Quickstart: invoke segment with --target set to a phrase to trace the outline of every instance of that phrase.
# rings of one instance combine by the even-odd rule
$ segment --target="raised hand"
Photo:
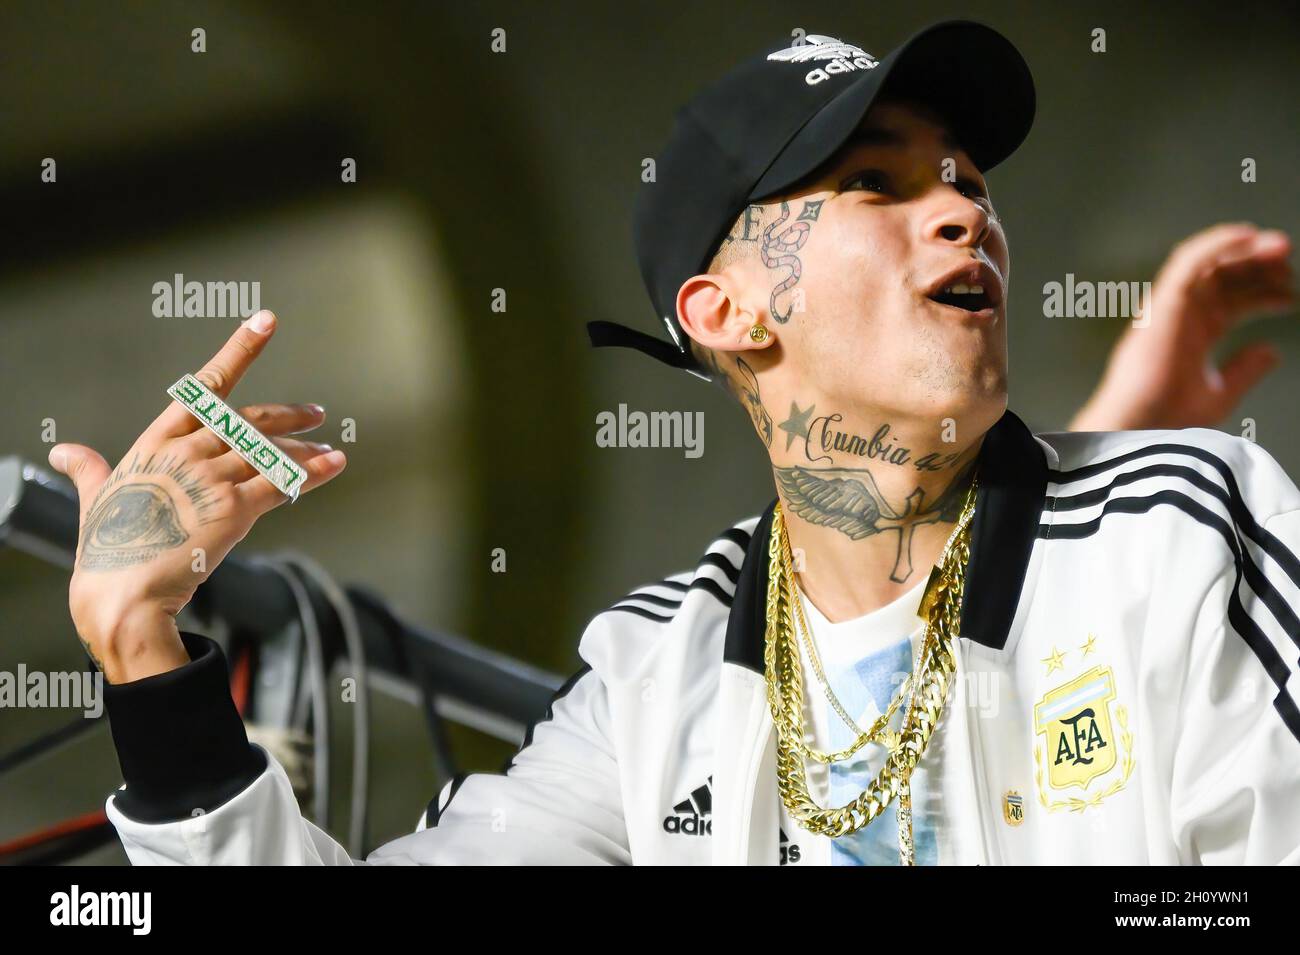
[[[1092,431],[1213,426],[1226,418],[1246,393],[1279,363],[1276,349],[1265,341],[1246,345],[1216,368],[1212,352],[1231,328],[1252,315],[1289,308],[1296,303],[1288,257],[1292,247],[1288,236],[1279,230],[1262,230],[1250,224],[1221,224],[1205,229],[1180,243],[1169,256],[1152,286],[1149,320],[1145,327],[1129,326],[1115,347],[1100,385],[1071,423],[1071,429]]]
[[[81,640],[110,683],[126,682],[163,672],[188,662],[174,619],[200,585],[261,516],[288,499],[180,404],[171,402],[145,430],[114,469],[90,446],[63,443],[50,449],[49,463],[75,483],[81,509],[77,558],[69,590],[70,611]],[[260,404],[237,409],[242,416],[308,472],[302,495],[337,476],[347,464],[344,454],[325,445],[286,436],[316,429],[324,420],[324,409],[310,404]],[[275,329],[275,315],[262,310],[242,325],[195,377],[224,400],[268,342]]]

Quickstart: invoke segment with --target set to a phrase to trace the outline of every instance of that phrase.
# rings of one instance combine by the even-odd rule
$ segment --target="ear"
[[[676,302],[678,320],[683,330],[697,343],[709,349],[727,352],[760,350],[769,347],[776,340],[770,329],[765,341],[757,343],[750,336],[750,330],[759,320],[751,309],[741,304],[728,276],[724,274],[700,274],[689,279],[680,287]]]

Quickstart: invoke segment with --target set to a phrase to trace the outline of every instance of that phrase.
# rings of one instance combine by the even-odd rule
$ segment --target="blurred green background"
[[[1121,321],[1043,318],[1041,287],[1070,273],[1103,281],[1149,280],[1173,243],[1213,221],[1248,220],[1293,231],[1300,225],[1299,20],[1295,4],[820,3],[372,3],[5,3],[0,13],[0,364],[0,452],[44,463],[43,421],[54,419],[58,440],[92,444],[114,463],[163,404],[166,385],[201,363],[230,334],[232,319],[154,318],[152,284],[172,279],[260,281],[261,302],[281,317],[275,341],[235,393],[235,404],[266,400],[320,401],[331,417],[318,438],[345,447],[351,463],[341,480],[261,522],[240,547],[243,554],[292,548],[308,552],[341,579],[374,587],[406,618],[462,634],[560,673],[571,671],[585,621],[632,587],[690,566],[716,531],[757,510],[773,495],[765,458],[741,415],[718,390],[626,351],[589,352],[583,323],[608,318],[659,333],[631,254],[630,211],[643,160],[659,151],[678,105],[737,60],[798,30],[843,36],[879,56],[922,25],[955,16],[979,19],[1005,32],[1024,52],[1038,81],[1039,117],[1027,144],[989,178],[1011,242],[1011,405],[1037,430],[1060,430],[1093,386]],[[0,668],[77,669],[83,658],[66,612],[66,572],[0,548]],[[71,748],[0,779],[0,841],[99,806],[121,779],[103,727]],[[420,714],[402,703],[382,702],[376,714],[372,842],[407,832],[437,787]],[[1294,403],[1300,340],[1292,315],[1243,327],[1226,346],[1262,336],[1279,343],[1284,363],[1222,427],[1235,433],[1252,417],[1260,444],[1300,474]],[[597,448],[595,415],[623,403],[634,409],[705,411],[705,451]],[[0,753],[67,719],[66,711],[0,710]],[[496,769],[513,748],[464,731],[453,740],[467,767]],[[1258,160],[1258,182],[1240,182],[1242,157]],[[58,184],[39,183],[44,158],[57,160]],[[357,160],[358,182],[339,182],[344,157]],[[356,442],[340,445],[340,419],[356,421]],[[491,573],[492,549],[505,548],[508,572]],[[1089,51],[1095,27],[1107,30],[1107,53]],[[190,52],[192,29],[206,30],[206,53]],[[490,49],[495,28],[505,30],[506,52]],[[506,290],[506,311],[492,310],[494,289]],[[90,858],[121,862],[116,844]]]

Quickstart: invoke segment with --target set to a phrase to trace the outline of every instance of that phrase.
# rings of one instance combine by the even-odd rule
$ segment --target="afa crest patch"
[[[1124,788],[1134,769],[1133,740],[1126,707],[1117,704],[1114,674],[1110,667],[1096,666],[1047,692],[1034,706],[1034,731],[1042,740],[1034,746],[1035,772],[1039,801],[1049,811],[1067,810],[1080,812],[1097,805]],[[1049,791],[1081,790],[1065,799],[1052,800]],[[1092,792],[1088,792],[1095,782],[1099,784]]]
[[[1024,820],[1024,811],[1023,798],[1016,790],[1011,790],[1003,794],[1003,814],[1004,820],[1009,826],[1016,827],[1020,826]]]

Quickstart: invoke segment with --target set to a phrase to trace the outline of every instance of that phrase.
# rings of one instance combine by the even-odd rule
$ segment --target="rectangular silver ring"
[[[168,394],[187,409],[196,418],[292,501],[296,500],[306,477],[306,471],[292,460],[268,438],[263,435],[192,375],[186,374],[168,389]]]

